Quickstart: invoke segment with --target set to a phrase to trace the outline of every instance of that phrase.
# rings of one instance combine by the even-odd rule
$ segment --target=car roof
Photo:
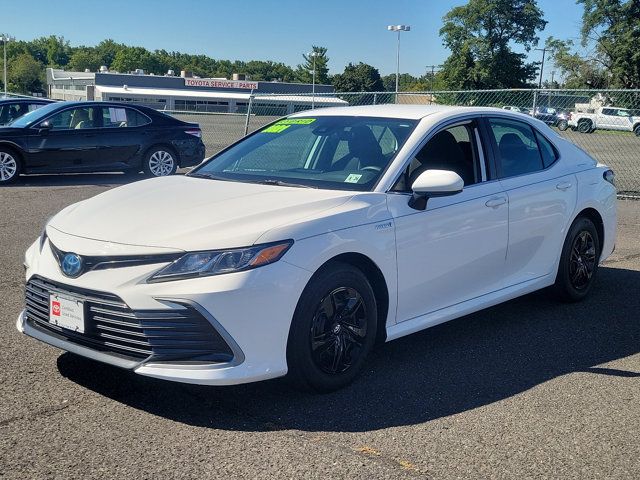
[[[453,115],[461,115],[471,113],[479,114],[486,113],[499,113],[502,115],[514,115],[514,118],[522,118],[520,114],[499,108],[489,107],[474,107],[439,105],[413,105],[391,104],[384,104],[382,105],[350,106],[348,107],[331,107],[304,111],[293,114],[291,117],[328,116],[360,116],[390,118],[396,118],[418,120],[436,114],[440,117],[445,116],[449,113]]]
[[[9,103],[53,103],[54,101],[50,99],[44,98],[22,98],[0,98],[0,104]]]

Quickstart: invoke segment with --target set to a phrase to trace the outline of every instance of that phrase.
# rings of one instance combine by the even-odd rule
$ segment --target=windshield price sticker
[[[288,128],[292,125],[308,125],[314,122],[317,119],[309,118],[303,118],[301,119],[287,119],[281,120],[270,126],[262,130],[262,133],[280,133]]]
[[[280,133],[290,127],[290,125],[283,125],[275,124],[263,130],[262,129],[262,133]]]

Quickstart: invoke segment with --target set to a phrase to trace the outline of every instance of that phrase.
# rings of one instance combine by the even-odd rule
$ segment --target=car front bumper
[[[287,373],[286,348],[290,325],[298,299],[311,274],[307,271],[281,260],[271,265],[248,271],[202,278],[149,284],[145,280],[166,264],[145,265],[90,271],[75,279],[64,277],[46,241],[41,251],[37,242],[28,250],[25,260],[27,281],[37,277],[64,286],[65,292],[107,292],[118,297],[133,311],[165,311],[169,314],[176,306],[188,304],[196,307],[231,347],[234,356],[230,361],[218,362],[182,360],[156,361],[153,356],[144,359],[123,357],[100,349],[92,348],[57,333],[41,328],[22,311],[17,321],[18,330],[41,341],[70,352],[133,371],[139,374],[179,382],[214,385],[226,385],[251,382],[282,376]]]

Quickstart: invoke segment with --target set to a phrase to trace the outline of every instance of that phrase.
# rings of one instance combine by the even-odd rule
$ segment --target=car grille
[[[232,350],[211,324],[193,307],[184,304],[182,309],[148,310],[132,310],[118,297],[114,295],[65,286],[34,276],[25,286],[26,307],[26,320],[34,327],[63,338],[74,343],[123,358],[135,360],[228,362],[233,358]],[[49,323],[49,293],[65,294],[83,300],[85,312],[85,333],[74,332]]]

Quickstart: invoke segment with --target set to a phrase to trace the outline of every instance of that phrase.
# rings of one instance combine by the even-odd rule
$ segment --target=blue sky
[[[0,28],[19,39],[30,39],[49,34],[62,35],[74,45],[93,45],[106,38],[151,49],[164,49],[234,60],[269,59],[294,66],[301,62],[301,54],[310,50],[312,44],[328,47],[330,73],[340,73],[347,63],[361,61],[374,65],[384,75],[395,71],[395,35],[385,29],[388,24],[411,24],[412,31],[401,35],[401,71],[417,75],[424,73],[426,65],[442,63],[448,54],[438,34],[444,14],[452,7],[467,2],[446,0],[322,0],[314,2],[301,0],[236,0],[228,1],[208,0],[109,0],[105,1],[69,0],[3,0]],[[549,35],[559,38],[578,38],[582,7],[573,0],[538,0],[549,24],[541,34],[541,45]],[[531,58],[538,60],[541,52],[531,52]]]

